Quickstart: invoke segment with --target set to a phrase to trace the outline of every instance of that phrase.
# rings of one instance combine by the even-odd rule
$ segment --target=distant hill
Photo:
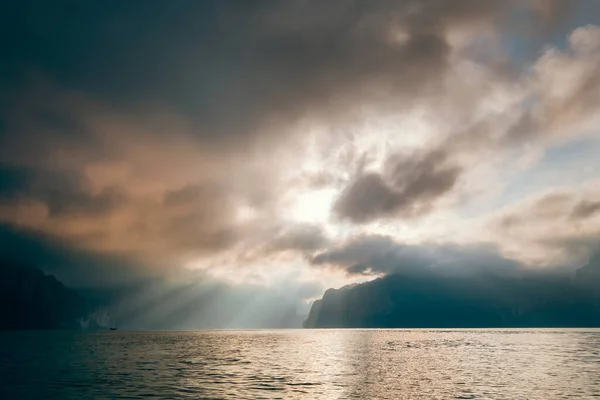
[[[86,318],[92,309],[91,305],[75,291],[66,287],[53,276],[47,275],[37,268],[27,265],[4,260],[0,260],[0,329],[81,329],[81,320]]]
[[[304,324],[305,328],[420,328],[537,327],[600,327],[600,300],[599,281],[594,268],[588,266],[575,277],[531,275],[518,278],[512,277],[481,276],[443,277],[432,274],[412,275],[393,275],[358,285],[337,290],[329,289],[322,298],[314,303]]]

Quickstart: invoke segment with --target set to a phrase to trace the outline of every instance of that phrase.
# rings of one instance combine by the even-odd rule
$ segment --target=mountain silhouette
[[[80,329],[83,321],[93,308],[89,302],[75,291],[66,287],[53,276],[47,275],[39,269],[27,264],[15,262],[11,260],[0,260],[0,329]]]
[[[531,274],[518,277],[480,276],[469,276],[451,277],[425,273],[418,275],[391,275],[358,285],[329,290],[313,304],[308,317],[304,324],[305,328],[472,328],[495,327],[600,327],[600,276],[595,265],[590,264],[580,270],[576,276]]]

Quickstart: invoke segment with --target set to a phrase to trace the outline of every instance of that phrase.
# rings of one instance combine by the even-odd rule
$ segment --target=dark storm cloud
[[[365,223],[379,218],[396,216],[407,218],[416,217],[428,212],[437,200],[452,189],[461,173],[461,168],[447,162],[445,153],[441,151],[433,151],[423,155],[419,154],[406,156],[395,155],[387,159],[383,173],[365,173],[356,178],[341,195],[334,206],[334,210],[340,217],[348,219],[356,223]]]
[[[108,1],[97,4],[48,3],[41,1],[20,2],[5,6],[2,23],[10,40],[5,53],[9,80],[22,83],[28,78],[25,71],[38,70],[60,85],[83,91],[111,103],[136,107],[141,103],[162,103],[203,123],[203,135],[222,138],[235,135],[237,141],[246,135],[256,133],[266,118],[294,117],[307,111],[333,110],[341,106],[347,116],[347,108],[369,100],[415,99],[416,95],[430,93],[444,74],[450,49],[445,36],[447,29],[493,23],[505,16],[513,2],[454,1],[451,6],[445,1],[390,0],[356,1],[221,2],[209,0],[171,3],[148,1],[141,7],[117,1]]]
[[[40,97],[17,104],[13,109],[20,118],[9,125],[12,135],[1,138],[0,156],[4,162],[0,166],[0,220],[67,239],[83,248],[109,252],[146,254],[161,253],[160,257],[222,250],[237,241],[238,233],[234,227],[235,209],[240,201],[256,206],[264,196],[266,184],[252,177],[253,170],[247,167],[233,176],[229,172],[240,168],[232,163],[232,156],[212,154],[210,146],[203,148],[177,119],[159,115],[141,116],[125,115],[110,108],[103,107],[76,94],[57,93],[52,90],[36,92]],[[252,182],[250,189],[240,189],[246,182]]]
[[[16,210],[25,208],[27,227],[46,231],[107,251],[158,251],[163,252],[199,249],[222,249],[235,244],[240,236],[232,219],[239,203],[269,207],[269,181],[274,170],[252,168],[244,158],[256,149],[251,142],[267,130],[276,133],[276,143],[284,142],[284,124],[310,112],[332,122],[338,113],[345,120],[352,109],[373,101],[401,103],[431,92],[445,75],[450,48],[445,35],[450,28],[491,23],[505,7],[492,2],[460,1],[449,7],[445,1],[381,1],[203,2],[146,2],[143,8],[112,0],[98,4],[51,4],[33,1],[3,5],[1,26],[12,40],[5,48],[3,68],[10,108],[2,110],[4,124],[0,140],[0,155],[9,167],[28,168],[27,176],[12,175],[4,191],[21,189],[2,220],[15,222]],[[407,182],[400,196],[380,188],[393,201],[365,211],[367,218],[407,208],[436,196],[437,185],[452,178],[453,171],[432,171],[433,166],[415,165],[426,170],[423,183]],[[48,218],[32,217],[32,203],[49,210]],[[108,232],[101,230],[107,220],[115,221]],[[57,86],[41,85],[37,75]],[[207,161],[209,150],[221,155]],[[421,213],[426,207],[420,205],[409,213]],[[419,179],[417,171],[405,179]],[[400,179],[405,172],[392,174]],[[303,248],[310,242],[300,241]]]
[[[298,250],[298,251],[311,253],[324,247],[329,243],[329,239],[325,234],[320,226],[308,224],[293,224],[279,231],[279,233],[275,235],[268,246],[268,251],[275,251]]]
[[[405,274],[414,275],[431,274],[453,276],[476,274],[488,274],[509,275],[519,272],[523,268],[516,262],[502,257],[493,246],[485,245],[468,245],[432,244],[410,245],[400,243],[388,236],[370,235],[364,235],[353,238],[337,247],[332,247],[314,256],[311,261],[315,265],[329,265],[335,268],[339,268],[351,275],[380,275]]]
[[[36,199],[47,205],[50,216],[58,216],[66,214],[102,214],[126,201],[118,188],[107,188],[100,192],[92,194],[86,191],[84,182],[78,174],[74,172],[59,173],[52,171],[42,171],[31,168],[0,165],[0,203],[5,202],[18,201],[22,199]]]
[[[489,28],[509,15],[515,3],[477,0],[324,1],[146,1],[143,6],[114,0],[97,3],[28,1],[4,3],[0,12],[3,46],[0,80],[3,85],[0,154],[3,168],[26,168],[28,172],[5,172],[6,180],[1,189],[10,200],[1,205],[0,220],[66,239],[83,248],[104,252],[142,254],[151,258],[185,254],[196,256],[230,248],[272,225],[274,202],[282,190],[276,187],[278,168],[269,166],[271,150],[286,143],[294,120],[307,116],[318,118],[325,124],[349,124],[365,105],[399,110],[436,95],[447,74],[453,49],[448,34]],[[364,174],[353,181],[336,204],[338,215],[356,223],[393,215],[408,217],[423,215],[454,186],[462,170],[445,153],[434,150],[427,155],[390,158],[382,173]],[[275,247],[314,250],[324,241],[318,234],[294,233],[275,240]],[[236,212],[242,207],[255,207],[262,219],[255,225],[238,222]],[[534,2],[554,16],[555,2]],[[53,82],[57,87],[39,89],[40,82]]]
[[[589,217],[595,214],[600,211],[600,201],[586,201],[584,200],[576,205],[573,209],[572,214],[571,212],[571,217],[575,219],[584,219]]]
[[[392,273],[395,269],[397,272],[404,271],[414,272],[415,266],[418,263],[417,272],[419,267],[425,269],[426,260],[419,260],[419,256],[415,254],[405,255],[404,259],[400,262],[400,254],[406,248],[396,243],[392,238],[385,236],[370,236],[366,235],[354,239],[336,248],[328,249],[314,256],[311,261],[315,265],[330,265],[345,270],[349,275],[372,274],[383,274]]]

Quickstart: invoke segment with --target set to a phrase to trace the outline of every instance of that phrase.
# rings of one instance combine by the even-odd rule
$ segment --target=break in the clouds
[[[200,269],[213,279],[273,284],[294,278],[302,286],[340,285],[357,277],[394,273],[402,264],[419,268],[451,258],[468,270],[484,262],[503,268],[583,265],[597,249],[599,198],[592,190],[600,166],[592,155],[578,157],[564,149],[574,145],[600,149],[597,112],[600,102],[600,20],[596,1],[538,0],[520,1],[438,0],[333,1],[220,1],[71,3],[23,2],[2,6],[3,48],[0,66],[0,221],[7,230],[50,241],[110,265],[135,265],[135,276],[170,274],[188,267]],[[543,173],[560,168],[569,165],[562,178]]]

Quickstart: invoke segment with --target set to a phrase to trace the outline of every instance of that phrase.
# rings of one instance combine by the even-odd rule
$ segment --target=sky
[[[588,263],[600,246],[600,113],[600,5],[594,0],[435,0],[143,1],[21,1],[0,4],[0,254],[36,263],[73,287],[117,290],[127,312],[148,304],[161,304],[163,315],[176,305],[207,298],[180,288],[204,293],[219,287],[249,306],[257,316],[275,303],[296,305],[301,315],[307,302],[320,297],[326,289],[369,280],[407,268],[510,271],[572,271]],[[236,326],[239,316],[233,316],[210,326]],[[199,317],[185,323],[199,325]]]

